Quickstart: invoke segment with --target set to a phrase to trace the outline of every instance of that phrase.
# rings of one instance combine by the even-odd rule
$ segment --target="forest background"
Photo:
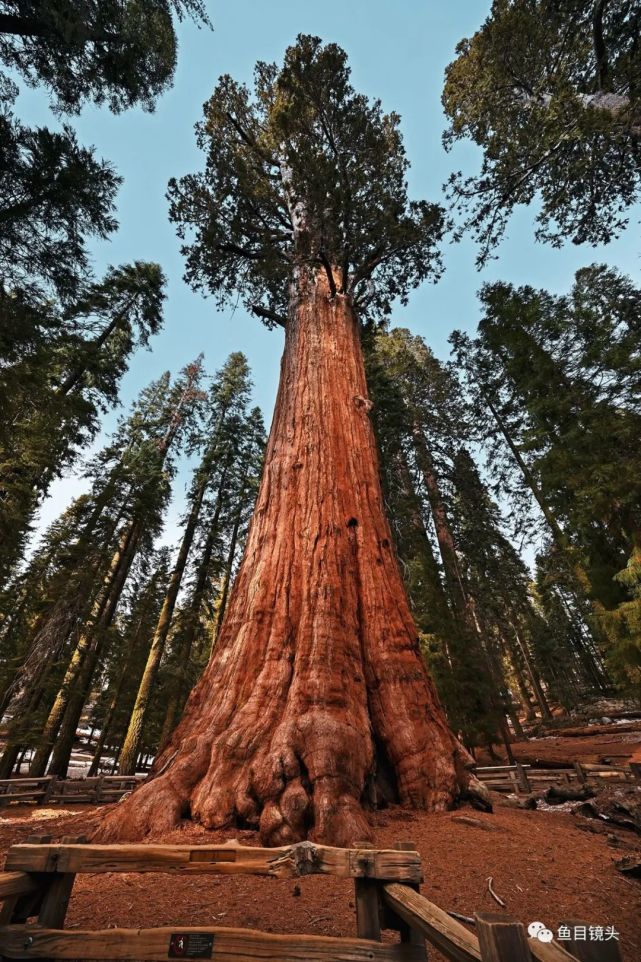
[[[256,60],[281,62],[284,50],[299,33],[318,35],[348,51],[355,89],[382,100],[383,108],[399,112],[408,157],[410,196],[439,200],[441,188],[453,169],[472,175],[480,164],[480,151],[467,140],[446,153],[440,140],[446,124],[441,103],[444,71],[461,37],[473,35],[490,11],[490,0],[468,0],[443,7],[417,0],[391,4],[383,0],[329,0],[321,5],[302,0],[235,0],[233,4],[206,3],[214,31],[187,19],[176,23],[179,45],[174,85],[157,99],[153,114],[137,105],[119,114],[88,104],[72,122],[81,145],[95,145],[96,156],[109,160],[124,180],[116,200],[119,228],[107,241],[89,241],[97,277],[109,266],[141,260],[159,263],[168,279],[164,329],[151,339],[151,351],[137,350],[120,385],[120,405],[105,414],[100,432],[85,455],[98,451],[141,389],[168,368],[175,374],[203,350],[208,373],[220,368],[231,351],[241,351],[247,356],[254,384],[253,401],[261,407],[268,428],[277,386],[283,330],[268,331],[242,308],[217,310],[212,298],[204,299],[183,283],[184,262],[165,198],[168,179],[198,169],[202,161],[192,130],[219,75],[226,73],[249,84]],[[440,359],[450,358],[449,334],[456,329],[474,333],[482,313],[476,294],[482,283],[500,280],[517,286],[527,284],[559,295],[570,291],[575,270],[594,262],[612,265],[635,280],[639,271],[638,210],[629,211],[632,227],[606,246],[592,248],[565,241],[560,250],[533,240],[537,205],[518,209],[495,256],[480,272],[475,268],[477,246],[468,234],[460,243],[443,245],[444,275],[436,284],[425,283],[410,295],[409,306],[396,309],[390,322],[422,336]],[[89,486],[76,467],[54,482],[39,514],[38,530],[42,530]],[[59,128],[61,121],[51,112],[47,90],[21,84],[16,112],[24,124]],[[159,544],[176,545],[189,475],[189,459],[182,457]],[[535,553],[528,549],[525,558],[531,563]]]

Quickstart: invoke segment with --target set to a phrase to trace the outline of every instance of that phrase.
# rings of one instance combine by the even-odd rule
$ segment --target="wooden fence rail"
[[[422,862],[412,843],[398,843],[395,849],[376,849],[362,841],[349,850],[305,842],[273,849],[239,846],[236,842],[204,846],[172,845],[88,845],[83,839],[66,837],[56,844],[45,836],[9,848],[4,872],[0,872],[0,957],[8,959],[157,960],[176,958],[216,959],[220,962],[358,962],[426,962],[426,940],[452,962],[580,962],[584,955],[572,955],[559,943],[528,939],[523,926],[504,916],[477,915],[475,932],[421,895]],[[64,930],[64,921],[76,873],[100,872],[240,873],[285,878],[299,878],[315,874],[354,879],[357,937],[325,937],[309,935],[279,935],[254,930],[220,927],[111,928],[102,930]],[[588,962],[622,962],[617,946],[595,945]],[[382,930],[396,930],[398,942],[382,941]]]
[[[634,764],[627,766],[600,765],[575,762],[572,767],[560,768],[547,768],[517,763],[513,765],[504,765],[481,767],[475,768],[475,774],[489,788],[495,791],[517,794],[528,794],[554,786],[573,787],[577,788],[588,783],[635,782],[641,781],[641,766]]]
[[[14,802],[32,802],[40,804],[65,803],[69,804],[84,803],[98,804],[118,801],[125,794],[133,790],[145,776],[114,776],[102,775],[98,777],[61,779],[55,776],[31,777],[17,777],[0,780],[0,806]]]
[[[0,780],[0,806],[14,802],[45,804],[65,803],[70,804],[84,803],[99,804],[117,801],[135,788],[147,775],[126,776],[112,775],[101,775],[96,777],[82,778],[59,778],[55,776],[32,777],[20,776]],[[477,767],[475,773],[490,789],[520,795],[558,785],[566,787],[577,786],[593,781],[641,781],[641,765],[617,766],[577,763],[570,768],[554,769],[521,764]]]

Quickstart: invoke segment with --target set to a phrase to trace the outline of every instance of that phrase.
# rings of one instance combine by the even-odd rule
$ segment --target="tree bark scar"
[[[451,733],[415,642],[416,632],[402,582],[383,505],[374,432],[367,411],[368,402],[358,320],[349,297],[337,295],[329,301],[327,275],[322,271],[315,277],[300,277],[287,326],[280,382],[261,485],[243,559],[231,593],[214,653],[187,705],[183,719],[154,766],[160,774],[119,807],[118,819],[106,815],[100,838],[138,838],[174,826],[188,801],[192,818],[213,829],[234,824],[258,827],[265,845],[288,845],[306,838],[342,846],[371,835],[362,802],[380,754],[393,774],[399,802],[436,811],[448,807],[460,788],[463,750]]]

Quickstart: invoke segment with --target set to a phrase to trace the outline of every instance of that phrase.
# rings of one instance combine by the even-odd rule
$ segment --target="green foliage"
[[[30,128],[24,126],[6,109],[0,113],[0,150],[3,160],[0,170],[0,264],[3,297],[2,314],[12,326],[20,326],[20,314],[14,316],[11,299],[15,298],[18,312],[23,301],[38,304],[45,295],[57,295],[65,301],[76,293],[79,285],[89,276],[89,263],[86,245],[88,238],[106,238],[117,226],[113,215],[116,192],[121,181],[109,163],[96,158],[92,150],[79,146],[74,131],[66,124],[56,133],[42,127]]]
[[[594,266],[578,272],[570,296],[558,297],[527,287],[517,289],[505,284],[486,285],[480,295],[485,311],[476,342],[457,333],[452,338],[459,361],[466,370],[473,395],[479,401],[479,421],[492,443],[490,463],[499,484],[514,474],[514,467],[493,416],[488,411],[488,403],[494,407],[521,454],[544,499],[588,570],[593,597],[610,608],[623,596],[612,576],[625,565],[641,522],[639,499],[641,492],[635,454],[641,433],[638,322],[641,293],[629,280],[610,268]],[[524,482],[512,480],[513,489]]]
[[[641,43],[641,12],[634,0],[598,0],[588,3],[577,0],[494,0],[490,16],[472,38],[462,40],[457,47],[457,59],[447,68],[443,104],[451,125],[444,138],[447,148],[460,139],[472,139],[484,152],[480,174],[466,179],[459,173],[451,176],[448,191],[465,216],[463,228],[471,229],[480,243],[479,263],[484,263],[502,235],[515,206],[540,201],[537,237],[558,244],[566,237],[577,243],[607,243],[627,224],[627,211],[638,200],[641,183]]]
[[[536,661],[551,697],[568,710],[596,692],[610,690],[610,680],[604,668],[603,657],[595,642],[594,619],[586,619],[581,606],[577,601],[574,584],[568,572],[566,559],[553,543],[547,543],[536,559],[536,582],[531,588],[534,607],[541,616],[532,627],[531,642]]]
[[[5,576],[17,560],[33,511],[48,489],[50,482],[74,461],[82,447],[94,437],[99,425],[99,415],[117,402],[119,384],[133,351],[161,328],[165,280],[158,265],[139,262],[109,269],[103,280],[86,285],[64,312],[55,309],[51,302],[38,311],[23,304],[12,313],[24,322],[5,333],[5,359],[16,359],[0,370],[0,399],[6,416],[0,428],[0,543],[0,573]]]
[[[332,287],[353,295],[360,309],[376,316],[388,313],[395,298],[405,299],[409,290],[439,271],[437,245],[443,230],[442,210],[436,205],[407,199],[406,162],[396,114],[384,114],[379,101],[370,102],[351,87],[346,55],[336,44],[323,45],[317,37],[299,36],[296,44],[287,50],[282,68],[258,62],[253,91],[223,75],[205,109],[205,119],[197,127],[198,144],[206,153],[206,170],[170,182],[171,217],[177,224],[187,262],[186,279],[195,287],[213,293],[220,304],[238,297],[269,325],[284,323],[288,300],[288,282],[303,270],[326,269]]]
[[[177,41],[171,15],[191,16],[198,22],[209,24],[204,4],[199,0],[59,0],[50,3],[39,0],[4,0],[0,5],[0,56],[5,63],[19,72],[31,86],[43,85],[49,89],[54,105],[59,111],[76,112],[87,99],[99,104],[106,103],[112,111],[119,111],[139,102],[146,110],[151,110],[158,95],[170,85],[175,68]]]

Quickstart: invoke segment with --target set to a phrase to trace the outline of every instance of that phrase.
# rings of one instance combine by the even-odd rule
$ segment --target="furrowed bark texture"
[[[168,829],[187,814],[211,829],[231,824],[258,825],[264,844],[281,845],[306,837],[345,846],[370,834],[364,810],[378,776],[393,784],[399,801],[414,808],[445,810],[470,778],[465,767],[472,762],[449,730],[433,686],[425,670],[384,513],[374,436],[370,420],[358,325],[349,297],[330,297],[326,280],[321,277],[299,284],[300,293],[288,322],[280,383],[261,486],[245,552],[212,659],[191,696],[181,723],[154,765],[155,776],[105,817],[97,836],[104,840],[136,838]]]

